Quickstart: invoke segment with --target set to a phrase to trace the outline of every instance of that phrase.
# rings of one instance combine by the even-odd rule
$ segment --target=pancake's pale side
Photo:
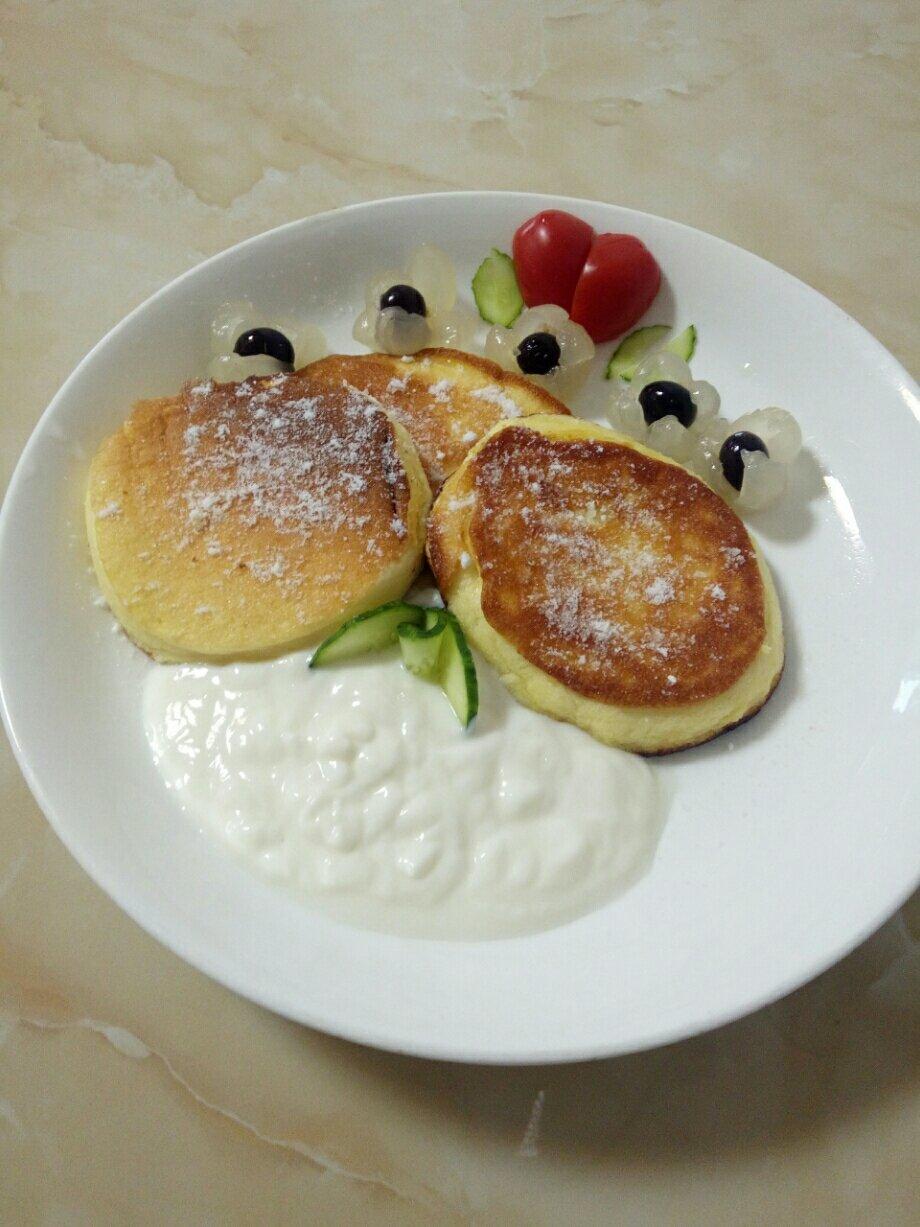
[[[273,656],[320,638],[354,614],[403,595],[421,564],[430,490],[410,436],[366,394],[302,378],[302,374],[188,388],[178,396],[140,403],[120,429],[102,443],[92,463],[86,498],[86,523],[94,564],[103,592],[129,636],[155,658],[166,661],[212,661]]]
[[[773,691],[782,672],[784,649],[780,610],[770,573],[740,519],[711,489],[680,466],[611,431],[573,418],[535,416],[519,423],[500,423],[472,452],[445,485],[431,512],[427,550],[439,587],[470,638],[519,700],[544,713],[579,725],[601,741],[641,753],[660,754],[703,742],[755,714]]]
[[[436,492],[446,478],[455,471],[471,447],[501,420],[537,414],[569,414],[565,405],[522,375],[507,371],[483,357],[447,348],[432,348],[404,358],[377,353],[357,355],[333,355],[304,368],[302,374],[312,382],[322,379],[334,386],[345,384],[371,394],[408,431],[417,447],[432,490]]]

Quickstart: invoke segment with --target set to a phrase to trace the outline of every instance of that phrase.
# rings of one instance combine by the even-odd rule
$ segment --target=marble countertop
[[[916,228],[917,7],[906,0],[697,0],[557,0],[267,3],[89,0],[0,4],[0,486],[4,486],[38,415],[70,368],[104,331],[160,285],[216,250],[291,218],[361,199],[451,188],[520,188],[608,199],[700,226],[773,260],[833,298],[916,370],[917,274],[908,257]],[[907,1224],[916,1222],[920,1200],[920,901],[917,897],[847,961],[781,1003],[715,1033],[647,1054],[578,1066],[512,1069],[465,1067],[389,1056],[306,1031],[241,1000],[186,966],[130,922],[75,865],[40,816],[3,740],[0,758],[0,1221],[17,1224],[310,1222],[323,1223]]]

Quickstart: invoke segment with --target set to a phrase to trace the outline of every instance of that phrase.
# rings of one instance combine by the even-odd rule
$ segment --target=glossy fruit
[[[506,370],[518,374],[522,374],[564,402],[579,388],[587,376],[594,354],[593,342],[582,327],[573,323],[564,309],[554,304],[545,304],[535,308],[526,308],[509,329],[498,324],[489,330],[485,344],[485,356]],[[549,335],[558,347],[558,351],[545,349],[539,365],[544,368],[551,357],[557,362],[543,374],[521,369],[520,350],[530,338],[540,334]],[[539,343],[531,342],[525,349],[524,367],[529,366],[530,347]],[[550,343],[540,341],[540,348]]]
[[[696,417],[697,411],[689,391],[679,383],[667,380],[661,380],[646,384],[639,393],[639,400],[645,421],[649,425],[668,416],[673,416],[685,428],[691,427]]]
[[[743,414],[733,423],[734,431],[742,430],[749,431],[761,439],[768,450],[769,456],[774,460],[788,464],[796,458],[802,446],[802,435],[801,430],[794,416],[786,410],[776,407],[766,407]]]
[[[535,332],[523,338],[516,350],[517,364],[523,374],[545,375],[559,366],[561,355],[560,343],[551,332]]]
[[[595,237],[576,287],[570,310],[571,318],[583,326],[595,342],[611,340],[632,328],[650,306],[658,292],[661,278],[660,268],[651,253],[637,237],[624,234],[602,234]]]
[[[243,357],[266,355],[280,362],[293,366],[294,360],[294,349],[289,339],[278,330],[267,327],[257,327],[243,332],[237,339],[234,346],[234,353]]]
[[[749,431],[741,430],[733,433],[726,438],[719,451],[719,458],[726,481],[736,490],[741,491],[745,468],[742,452],[761,452],[769,458],[769,453],[763,441],[756,435]]]
[[[426,316],[427,312],[425,300],[422,295],[415,287],[405,284],[397,284],[390,287],[382,293],[379,302],[379,306],[381,310],[391,307],[399,307],[408,314]]]
[[[513,260],[521,295],[528,308],[552,303],[570,312],[576,288],[594,239],[594,231],[587,223],[569,213],[558,210],[545,210],[522,224],[515,233],[513,243]]]

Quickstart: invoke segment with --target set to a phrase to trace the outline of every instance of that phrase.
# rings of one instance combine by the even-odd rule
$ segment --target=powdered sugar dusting
[[[345,532],[366,536],[372,554],[384,558],[408,535],[402,512],[408,484],[388,420],[375,399],[355,388],[335,389],[327,394],[304,396],[282,376],[266,381],[247,380],[238,385],[218,385],[185,401],[186,420],[182,425],[181,476],[176,497],[184,527],[176,548],[197,548],[213,559],[229,552],[219,527],[229,519],[246,530],[267,523],[282,536],[303,543]],[[227,559],[229,568],[243,566],[259,582],[300,582],[288,571],[280,542],[262,534],[246,534],[244,554]],[[368,499],[391,511],[388,515],[369,515]],[[264,538],[264,547],[252,545]]]
[[[434,400],[440,403],[446,404],[450,402],[450,394],[455,385],[453,381],[445,378],[429,386],[428,391]]]
[[[677,701],[687,698],[710,666],[725,674],[737,634],[734,617],[748,590],[751,548],[711,543],[706,532],[683,534],[677,526],[709,505],[717,518],[723,505],[699,482],[675,494],[674,484],[660,486],[637,466],[650,463],[641,458],[611,462],[610,444],[554,441],[519,426],[490,439],[474,463],[475,504],[470,529],[484,583],[483,604],[489,620],[513,640],[524,623],[535,655],[528,658],[553,672],[577,665],[582,675],[595,671],[598,693],[605,692],[613,675],[626,702]],[[447,504],[450,510],[462,509],[466,500],[456,496]],[[746,536],[740,522],[735,530],[719,522],[719,530]],[[694,661],[692,677],[681,668],[688,658]],[[496,603],[489,604],[493,572],[495,585]],[[699,663],[704,644],[706,661]]]
[[[265,582],[282,577],[287,569],[282,555],[276,555],[269,561],[261,561],[257,560],[251,561],[247,564],[248,569],[259,582]]]
[[[651,605],[661,605],[669,601],[674,601],[675,591],[673,583],[663,576],[659,575],[644,589],[644,596]]]
[[[514,400],[498,385],[487,385],[486,387],[475,389],[470,393],[471,397],[496,405],[500,410],[503,416],[507,418],[514,418],[522,416],[522,410]]]
[[[475,503],[475,494],[472,492],[464,496],[453,496],[448,499],[447,506],[450,511],[455,511],[470,507]]]

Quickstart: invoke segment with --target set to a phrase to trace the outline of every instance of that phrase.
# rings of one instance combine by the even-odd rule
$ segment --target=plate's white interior
[[[920,486],[920,413],[914,385],[894,360],[843,312],[791,277],[724,242],[667,221],[605,205],[510,194],[471,193],[392,200],[305,220],[244,243],[177,280],[125,320],[81,363],[44,416],[13,479],[0,524],[0,685],[14,748],[43,809],[81,864],[137,921],[185,958],[237,990],[289,1016],[355,1039],[407,1051],[475,1060],[542,1060],[621,1052],[662,1042],[724,1021],[789,990],[846,951],[896,907],[916,884],[920,855],[918,728],[920,724],[920,595],[912,535]],[[657,765],[673,800],[652,870],[633,889],[604,908],[562,928],[511,940],[455,944],[393,937],[340,926],[251,875],[181,813],[160,783],[144,739],[139,695],[147,660],[111,629],[111,616],[94,606],[80,511],[83,478],[91,452],[140,396],[169,393],[204,369],[211,312],[225,298],[249,295],[263,308],[307,313],[325,328],[334,347],[355,349],[349,334],[369,271],[396,263],[422,238],[438,242],[455,256],[464,285],[490,246],[508,247],[514,228],[538,206],[570,206],[600,229],[636,232],[656,253],[668,282],[648,321],[696,322],[701,337],[693,372],[717,384],[728,416],[765,404],[783,404],[799,417],[810,454],[798,462],[790,502],[750,521],[776,574],[788,630],[788,664],[779,691],[758,719],[720,740]]]

